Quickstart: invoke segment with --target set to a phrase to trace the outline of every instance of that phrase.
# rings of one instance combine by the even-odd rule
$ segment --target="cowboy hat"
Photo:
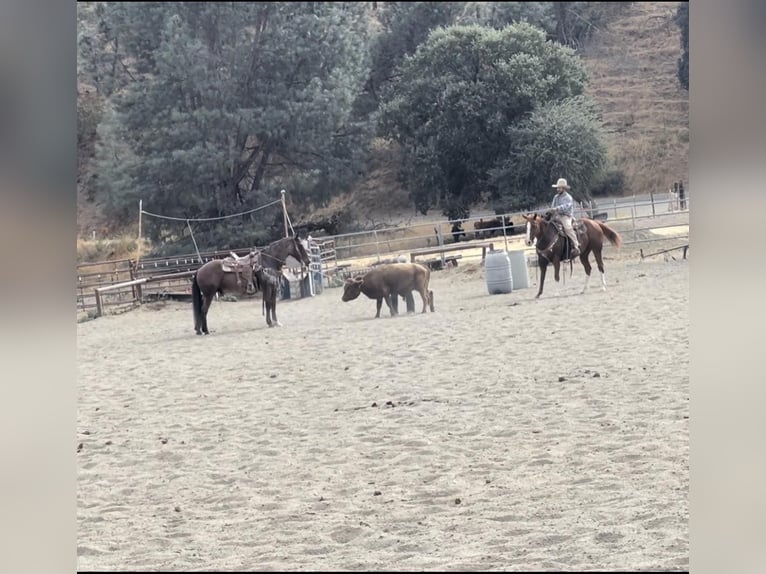
[[[567,189],[571,188],[570,187],[567,182],[567,180],[563,178],[559,178],[556,184],[552,185],[553,188],[563,187]]]

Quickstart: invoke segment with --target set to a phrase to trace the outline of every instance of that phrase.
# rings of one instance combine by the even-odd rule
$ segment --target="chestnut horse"
[[[569,256],[571,249],[570,241],[563,232],[563,228],[552,216],[552,212],[548,211],[542,216],[536,213],[523,216],[526,221],[526,246],[536,245],[540,275],[540,285],[536,298],[540,297],[543,290],[548,262],[554,265],[554,278],[557,283],[560,277],[560,261],[573,261]],[[602,253],[605,238],[613,245],[619,248],[622,244],[622,238],[616,231],[600,221],[586,218],[582,218],[572,222],[580,244],[580,260],[585,270],[586,278],[582,293],[587,291],[592,267],[588,258],[592,250],[599,270],[601,274],[602,292],[606,290],[606,284]]]

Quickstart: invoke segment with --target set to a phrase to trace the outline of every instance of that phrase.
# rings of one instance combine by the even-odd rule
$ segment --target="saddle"
[[[571,260],[572,243],[565,231],[562,223],[557,217],[553,217],[551,220],[555,227],[559,236],[563,237],[564,245],[562,255],[562,260]],[[580,219],[576,219],[572,218],[572,227],[575,233],[578,237],[582,237],[586,232],[585,223]]]
[[[250,256],[240,257],[231,251],[230,255],[221,260],[222,262],[222,270],[226,273],[236,273],[237,279],[237,285],[241,290],[242,284],[242,270],[248,266],[252,260]],[[258,254],[253,265],[253,271],[255,271],[256,266],[260,268],[260,252]],[[252,286],[248,285],[248,290],[250,290]]]

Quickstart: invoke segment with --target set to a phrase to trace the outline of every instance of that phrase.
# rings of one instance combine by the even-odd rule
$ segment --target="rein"
[[[559,241],[560,237],[557,230],[554,240],[544,249],[540,249],[539,244],[536,248],[539,255],[543,256],[547,261],[551,262],[550,257],[545,253],[551,252],[551,257],[553,248]],[[546,225],[551,225],[553,224],[547,221]]]

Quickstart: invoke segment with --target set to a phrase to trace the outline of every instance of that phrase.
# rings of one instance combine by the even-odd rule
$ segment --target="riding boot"
[[[570,253],[570,259],[574,259],[576,257],[580,255],[579,243],[576,238],[577,237],[573,237],[569,237],[572,247]]]

